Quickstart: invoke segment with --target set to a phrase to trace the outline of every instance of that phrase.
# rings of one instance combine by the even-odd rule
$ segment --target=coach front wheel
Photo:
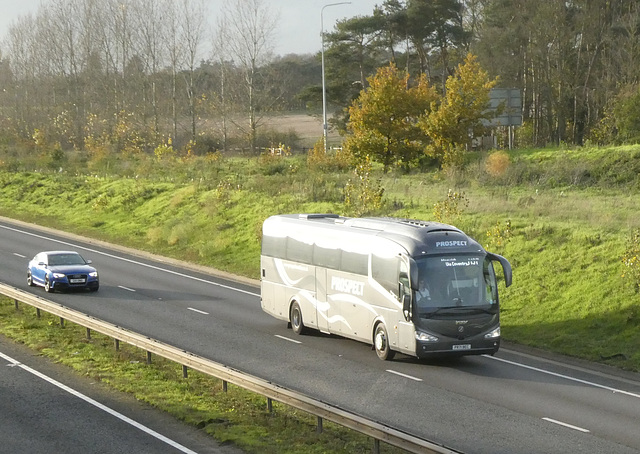
[[[379,323],[375,328],[374,341],[374,347],[376,351],[378,357],[383,360],[392,360],[396,353],[390,348],[388,335],[385,327],[383,323]]]

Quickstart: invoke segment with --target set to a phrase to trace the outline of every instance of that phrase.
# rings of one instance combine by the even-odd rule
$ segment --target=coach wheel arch
[[[295,334],[302,334],[305,332],[305,328],[304,324],[301,310],[298,302],[294,300],[291,305],[290,310],[290,314],[289,318],[291,327]]]
[[[391,350],[389,340],[388,334],[385,326],[383,322],[379,322],[375,325],[373,339],[374,348],[378,357],[383,360],[392,360],[395,355],[395,351]]]

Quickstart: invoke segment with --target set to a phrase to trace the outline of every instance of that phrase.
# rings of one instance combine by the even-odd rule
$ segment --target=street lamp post
[[[324,51],[324,32],[323,17],[324,9],[328,7],[346,4],[350,4],[352,2],[339,2],[328,4],[323,6],[321,10],[321,38],[322,42],[321,53],[322,81],[322,91],[323,113],[323,133],[324,147],[325,155],[327,152],[328,127],[327,123],[326,102],[325,72]]]

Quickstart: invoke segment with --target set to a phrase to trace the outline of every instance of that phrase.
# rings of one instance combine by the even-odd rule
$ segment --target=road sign
[[[499,88],[490,90],[489,111],[497,111],[500,106],[503,108],[498,116],[489,120],[483,120],[483,124],[490,127],[501,126],[517,126],[522,125],[522,97],[519,89],[509,88]]]

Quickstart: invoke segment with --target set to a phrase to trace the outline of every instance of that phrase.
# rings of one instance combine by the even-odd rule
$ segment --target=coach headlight
[[[493,330],[485,335],[484,338],[487,339],[494,339],[500,337],[501,333],[501,330],[499,326]]]
[[[417,340],[425,342],[436,342],[440,339],[432,335],[420,331],[416,331],[415,335]]]

